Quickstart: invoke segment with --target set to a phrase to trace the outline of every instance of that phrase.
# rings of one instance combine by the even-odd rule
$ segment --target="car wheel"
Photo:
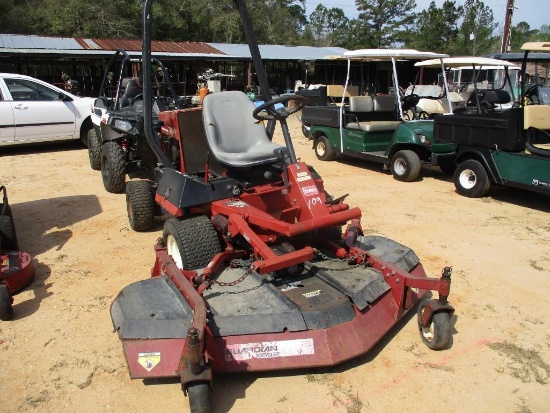
[[[450,313],[444,311],[435,313],[434,313],[428,326],[424,327],[420,324],[420,322],[423,312],[429,301],[427,300],[422,300],[419,305],[417,314],[419,322],[419,331],[422,340],[427,347],[433,350],[439,350],[448,347],[451,337]]]
[[[16,235],[15,231],[15,227],[11,215],[0,215],[0,243],[3,250],[18,250],[18,244]]]
[[[106,190],[112,193],[122,193],[125,187],[125,158],[123,150],[120,145],[113,141],[104,144],[101,153],[101,168],[103,183]]]
[[[101,170],[101,145],[100,138],[96,132],[93,128],[89,130],[87,135],[88,139],[88,152],[90,165],[93,170]]]
[[[12,319],[14,317],[14,313],[12,303],[12,299],[8,287],[4,284],[0,284],[0,320],[5,321]]]
[[[128,219],[131,227],[134,231],[146,231],[150,229],[154,223],[155,207],[154,193],[150,182],[145,180],[141,180],[137,181],[130,181],[126,186],[126,199]]]
[[[185,270],[194,270],[206,267],[214,255],[218,254],[222,251],[218,235],[212,224],[207,216],[201,215],[180,220],[176,218],[171,218],[166,221],[163,232],[163,241],[167,248],[168,254],[172,256],[178,268]]]
[[[189,400],[190,412],[193,413],[211,413],[210,389],[208,382],[191,382],[187,387],[187,392]]]
[[[459,164],[455,170],[453,179],[457,192],[461,195],[472,198],[484,196],[489,190],[491,186],[491,182],[483,165],[478,160],[467,160]]]
[[[335,159],[335,154],[326,136],[323,135],[315,139],[314,148],[316,156],[319,160],[328,161]]]
[[[420,175],[421,164],[418,156],[413,150],[402,150],[397,152],[392,156],[390,166],[393,177],[397,180],[407,182],[415,180]]]

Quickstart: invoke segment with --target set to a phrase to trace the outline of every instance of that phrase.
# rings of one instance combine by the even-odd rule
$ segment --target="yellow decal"
[[[151,352],[149,353],[138,353],[138,360],[139,364],[143,366],[147,371],[150,371],[160,362],[161,358],[161,353],[159,352]]]

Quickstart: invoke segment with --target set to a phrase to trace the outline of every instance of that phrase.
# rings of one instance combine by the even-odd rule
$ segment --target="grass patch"
[[[547,384],[550,373],[550,366],[543,360],[538,351],[531,349],[525,349],[513,343],[501,342],[487,344],[489,348],[497,351],[512,360],[508,365],[512,376],[526,383],[533,381],[533,380],[541,384]]]

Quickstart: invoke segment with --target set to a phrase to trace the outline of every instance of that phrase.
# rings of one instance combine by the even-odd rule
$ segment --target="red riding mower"
[[[121,291],[111,306],[111,317],[122,344],[132,378],[180,377],[183,390],[188,396],[192,412],[211,412],[209,392],[213,383],[213,372],[243,372],[277,370],[334,365],[366,353],[430,290],[438,291],[439,299],[421,300],[418,311],[418,328],[422,339],[430,349],[443,349],[449,345],[451,337],[450,318],[455,309],[448,303],[451,269],[445,267],[441,278],[428,278],[418,258],[411,249],[384,237],[364,235],[360,223],[361,211],[344,203],[343,197],[334,199],[325,192],[322,180],[313,168],[296,159],[286,120],[290,114],[301,109],[305,101],[304,97],[291,95],[272,100],[256,108],[243,92],[231,91],[207,95],[201,108],[160,112],[155,134],[150,110],[144,110],[145,128],[150,143],[164,166],[156,170],[157,182],[144,191],[139,201],[129,196],[130,221],[144,203],[155,202],[173,217],[166,221],[162,237],[155,247],[156,256],[151,278],[131,284]],[[259,120],[279,120],[286,145],[274,144]],[[144,12],[144,62],[149,61],[148,30],[151,0],[146,0]],[[293,100],[292,109],[275,109],[275,105]],[[145,84],[145,103],[153,101]],[[256,71],[265,74],[263,67],[255,60]],[[235,1],[243,15],[244,2]]]
[[[2,185],[0,191],[3,195],[0,205],[0,320],[6,321],[12,319],[14,315],[12,294],[14,294],[28,285],[32,280],[34,275],[31,257],[28,253],[20,251],[16,235],[15,226],[8,200],[6,187]]]

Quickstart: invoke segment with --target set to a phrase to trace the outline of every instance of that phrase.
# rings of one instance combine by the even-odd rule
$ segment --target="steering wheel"
[[[420,96],[416,94],[411,94],[409,95],[405,95],[403,98],[403,108],[401,108],[405,111],[411,109],[417,105],[420,99]]]
[[[534,83],[534,84],[527,86],[525,90],[525,96],[527,99],[527,104],[538,104],[538,89],[543,86],[542,84]]]
[[[252,116],[256,119],[261,121],[264,120],[280,120],[285,119],[292,114],[297,112],[306,106],[307,101],[305,97],[298,95],[286,95],[266,102],[259,106],[253,111]],[[281,103],[289,102],[294,101],[298,104],[290,109],[286,109],[286,107],[279,109],[275,109],[275,105]],[[260,112],[265,110],[268,115],[260,115]]]

